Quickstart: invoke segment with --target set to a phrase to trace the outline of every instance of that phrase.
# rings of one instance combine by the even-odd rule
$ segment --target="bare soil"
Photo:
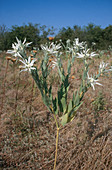
[[[49,112],[42,102],[40,93],[32,79],[32,77],[27,72],[19,73],[18,65],[6,60],[7,53],[0,54],[0,91],[1,95],[0,100],[1,113],[0,122],[0,169],[8,170],[19,169],[25,169],[48,170],[52,170],[53,168],[55,154],[55,150],[56,128],[53,116]],[[100,82],[104,86],[95,86],[95,92],[91,87],[84,97],[83,104],[77,112],[75,119],[62,128],[59,132],[59,136],[58,153],[56,170],[112,170],[112,71],[109,74],[100,78]],[[72,71],[71,77],[74,75],[74,79],[70,79],[71,84],[69,98],[72,94],[74,89],[77,89],[80,83],[81,77],[82,67],[82,63],[78,60],[77,60]],[[100,61],[104,60],[112,65],[112,54],[109,58],[105,54],[102,58],[98,58],[94,59],[91,68],[91,73],[96,73]],[[59,82],[58,78],[53,71],[49,81],[54,84],[54,94]],[[102,96],[99,100],[99,91]],[[66,65],[66,60],[64,64]]]

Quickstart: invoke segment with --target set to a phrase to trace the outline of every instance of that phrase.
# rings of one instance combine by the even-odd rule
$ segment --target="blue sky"
[[[63,27],[67,27],[68,26],[73,27],[73,25],[86,26],[89,24],[87,23],[93,23],[102,27],[103,28],[108,27],[106,26],[112,25],[112,0],[0,0],[0,25],[5,24],[9,29],[12,25],[16,25],[20,26],[24,24],[28,24],[30,22],[34,24],[38,23],[42,25],[45,25],[49,27],[53,26],[58,29]]]

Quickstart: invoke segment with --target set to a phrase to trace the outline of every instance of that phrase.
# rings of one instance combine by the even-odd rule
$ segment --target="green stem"
[[[56,169],[56,165],[57,157],[58,143],[59,135],[59,128],[57,126],[57,131],[56,142],[56,146],[55,157],[54,166],[54,170]]]
[[[56,116],[54,113],[55,124],[56,122],[57,131],[56,142],[56,146],[55,157],[54,166],[54,170],[55,170],[56,166],[57,156],[58,144],[59,132],[59,127]]]
[[[57,129],[59,128],[58,124],[55,113],[54,116],[54,117]]]

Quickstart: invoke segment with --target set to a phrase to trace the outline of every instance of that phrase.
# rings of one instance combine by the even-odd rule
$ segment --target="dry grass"
[[[0,125],[0,136],[1,140],[0,145],[1,145],[0,168],[3,169],[32,169],[47,170],[53,169],[54,158],[55,150],[55,135],[56,131],[55,123],[53,117],[49,113],[46,108],[43,104],[40,94],[35,84],[33,85],[32,77],[28,73],[24,73],[19,75],[19,71],[18,67],[15,67],[15,74],[13,63],[9,62],[7,73],[6,72],[6,66],[5,53],[0,55],[0,83],[1,87],[0,88],[1,96],[0,103],[3,107],[1,112]],[[100,82],[105,86],[101,87],[97,86],[95,92],[91,89],[87,92],[84,98],[84,102],[81,108],[77,112],[76,118],[70,123],[60,130],[59,141],[58,154],[57,165],[56,170],[111,170],[112,168],[112,99],[112,73],[109,73],[108,77],[101,76]],[[74,88],[78,89],[77,88],[81,80],[82,64],[79,60],[77,60],[72,71],[71,76],[74,76],[74,79],[70,79],[71,83],[71,92],[69,95],[70,98]],[[93,101],[97,101],[99,95],[99,91],[102,93],[104,102],[102,110],[94,109]],[[59,82],[58,76],[52,72],[52,74],[48,81],[53,82],[55,87],[53,92],[55,93],[57,86]],[[96,58],[92,64],[91,73],[99,64],[101,59]],[[106,55],[102,58],[106,61],[110,62],[112,66],[112,55],[108,59]],[[5,72],[6,74],[6,79],[4,82]],[[66,65],[66,60],[64,64]]]

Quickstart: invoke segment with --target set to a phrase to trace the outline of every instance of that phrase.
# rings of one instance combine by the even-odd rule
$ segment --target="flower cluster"
[[[84,46],[85,42],[80,42],[79,44],[79,38],[77,38],[73,41],[73,45],[74,49],[80,49],[78,48],[83,49],[84,49]]]
[[[91,58],[97,55],[95,52],[90,52],[92,53],[88,52],[91,50],[89,49],[85,49],[79,53],[77,53],[77,58],[85,58],[83,59]]]
[[[57,65],[58,67],[58,63],[56,57],[51,63],[51,66],[53,70]]]
[[[88,77],[87,81],[88,79],[88,85],[89,83],[92,87],[94,91],[95,89],[94,85],[96,84],[102,86],[102,84],[98,83],[99,80],[92,77],[93,76],[89,77],[89,74],[87,73]]]
[[[46,53],[51,54],[51,55],[54,54],[58,53],[58,50],[62,48],[61,44],[60,43],[56,45],[54,42],[50,42],[49,44],[46,43],[45,45],[41,45],[42,50]]]
[[[16,37],[17,43],[15,42],[16,43],[12,43],[12,46],[13,50],[8,50],[7,53],[11,54],[15,57],[19,57],[22,58],[21,54],[19,54],[24,52],[24,50],[33,42],[27,43],[25,45],[26,39],[26,37],[23,42],[24,43],[20,42],[22,41],[20,40]]]
[[[70,40],[68,40],[66,41],[67,45],[67,51],[68,53],[72,53],[72,57],[75,56],[77,58],[82,58],[86,60],[86,59],[90,58],[91,59],[93,57],[99,55],[94,52],[90,52],[90,49],[87,48],[87,46],[86,42],[79,42],[79,38],[77,38],[73,41],[73,45],[70,44]]]
[[[20,67],[22,68],[21,72],[24,71],[29,71],[31,74],[31,70],[35,70],[34,64],[36,60],[37,59],[31,59],[31,56],[27,57],[25,53],[25,56],[25,59],[23,54],[23,57],[21,54],[26,52],[25,51],[25,49],[33,42],[27,43],[26,42],[26,37],[23,42],[23,44],[16,36],[17,43],[13,43],[12,46],[13,50],[6,51],[14,56],[19,58],[19,61],[24,65]],[[87,48],[87,46],[86,42],[79,42],[79,38],[77,38],[73,41],[73,45],[72,46],[70,40],[67,40],[66,45],[67,43],[66,48],[67,52],[71,53],[72,51],[72,57],[80,58],[86,61],[86,59],[91,58],[97,55],[95,52],[91,52],[90,49]],[[46,43],[45,45],[41,45],[41,48],[45,54],[53,58],[51,60],[50,57],[48,61],[50,62],[48,64],[53,70],[56,66],[57,67],[60,75],[62,76],[61,73],[61,64],[59,67],[60,62],[61,62],[59,58],[60,56],[61,54],[60,50],[62,47],[62,42],[58,43],[59,44],[52,42]],[[102,84],[98,83],[98,77],[94,77],[93,79],[92,75],[90,78],[89,76],[87,68],[86,68],[88,64],[85,61],[86,65],[85,65],[87,77],[86,79],[87,83],[88,84],[93,87],[93,90],[95,90],[94,86],[95,84],[100,85]],[[108,64],[109,63],[105,63],[102,61],[99,66],[99,75],[103,73],[103,72],[107,72],[112,70],[112,68],[111,67],[108,71],[106,68]],[[73,59],[71,63],[75,61]],[[58,60],[58,58],[59,59],[59,63]]]
[[[104,69],[107,67],[109,63],[105,63],[102,61],[99,66],[99,72],[102,73],[108,70]]]
[[[23,64],[25,65],[23,66],[21,66],[19,67],[24,69],[20,71],[22,72],[23,71],[29,71],[31,74],[31,70],[33,70],[37,68],[33,67],[33,65],[36,60],[37,59],[33,59],[31,62],[31,57],[30,56],[27,58],[25,58],[20,54],[25,53],[25,49],[33,42],[27,43],[25,43],[26,41],[26,37],[23,42],[22,44],[21,40],[19,40],[16,36],[17,44],[16,42],[12,44],[12,46],[13,50],[8,50],[7,53],[12,54],[12,56],[18,57],[18,60]]]
[[[25,71],[29,71],[31,74],[31,70],[35,70],[37,68],[33,67],[34,63],[36,60],[37,59],[33,59],[31,62],[31,57],[29,55],[28,59],[22,60],[20,59],[19,61],[23,63],[25,65],[20,67],[23,68],[25,68],[19,72]]]
[[[76,55],[76,53],[80,51],[82,49],[84,49],[84,44],[86,43],[82,42],[80,44],[79,39],[80,38],[75,38],[74,42],[73,40],[73,45],[70,44],[70,40],[69,39],[66,41],[67,45],[67,52],[70,53],[74,53],[72,54]]]

